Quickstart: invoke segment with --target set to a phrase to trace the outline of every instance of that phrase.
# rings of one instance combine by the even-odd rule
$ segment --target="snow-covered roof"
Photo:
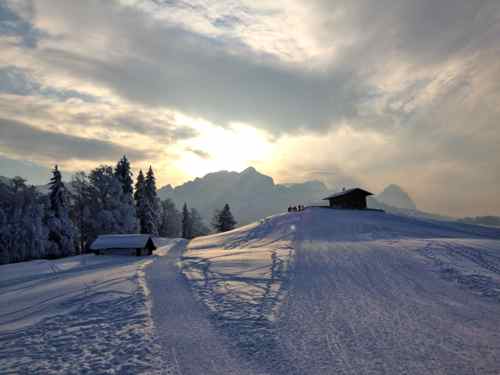
[[[152,236],[145,234],[113,234],[111,235],[101,235],[94,241],[90,247],[92,250],[111,249],[129,249],[144,248],[150,238],[154,246],[154,240]]]
[[[362,193],[367,196],[369,195],[373,195],[373,193],[372,193],[360,188],[351,188],[353,189],[348,189],[338,193],[336,193],[325,198],[322,200],[327,200],[350,194],[354,192],[358,192]]]

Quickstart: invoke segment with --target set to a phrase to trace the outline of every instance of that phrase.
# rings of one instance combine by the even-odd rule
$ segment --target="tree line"
[[[35,187],[27,184],[25,180],[19,177],[0,181],[0,264],[43,258],[57,258],[86,252],[97,236],[103,234],[141,233],[170,238],[181,237],[188,239],[208,234],[210,230],[197,210],[184,204],[181,213],[171,199],[160,200],[157,194],[155,174],[151,166],[145,174],[140,170],[134,183],[132,170],[127,157],[123,156],[114,167],[107,165],[102,165],[87,173],[78,171],[67,185],[63,182],[61,173],[56,165],[52,171],[47,194],[43,194]],[[227,203],[222,210],[215,213],[211,226],[218,232],[233,229],[236,223]]]

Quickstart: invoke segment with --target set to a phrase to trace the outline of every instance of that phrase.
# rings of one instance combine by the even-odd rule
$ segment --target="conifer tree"
[[[64,213],[64,211],[67,207],[67,192],[64,184],[62,181],[62,177],[57,165],[56,164],[52,172],[52,176],[49,183],[49,192],[50,208],[54,214],[55,217],[60,218]]]
[[[182,210],[182,237],[186,239],[191,239],[192,237],[192,225],[191,216],[186,203],[185,203]]]
[[[133,194],[133,181],[132,176],[133,174],[131,170],[130,164],[125,154],[118,162],[115,168],[114,173],[117,178],[120,182],[122,186],[124,196],[132,202]]]
[[[137,177],[135,185],[134,199],[136,203],[137,206],[142,197],[144,195],[145,185],[145,179],[142,170],[140,170]]]
[[[177,209],[174,203],[171,199],[167,198],[161,202],[161,207],[160,209],[161,213],[160,217],[159,234],[161,237],[174,238],[179,237],[181,230],[181,213]]]
[[[194,208],[192,208],[190,212],[191,224],[191,238],[195,238],[195,237],[207,235],[210,231],[208,227],[205,224],[199,212]]]
[[[49,205],[50,212],[47,221],[49,232],[48,238],[49,242],[48,247],[49,257],[56,257],[70,255],[75,253],[75,229],[69,217],[68,198],[68,193],[62,180],[62,177],[57,164],[52,171],[53,175],[49,183]]]
[[[158,235],[158,231],[160,216],[159,200],[157,196],[155,176],[151,166],[150,166],[145,179],[144,189],[146,201],[144,216],[145,233],[153,234],[154,235]]]
[[[154,173],[151,166],[150,166],[146,175],[145,181],[147,196],[148,194],[148,198],[157,198],[156,191],[156,182],[155,178]]]
[[[147,207],[146,188],[144,175],[141,169],[136,180],[134,196],[135,203],[136,207],[137,217],[139,221],[140,233],[147,233],[145,227]]]
[[[89,220],[91,215],[89,211],[92,202],[91,189],[88,177],[85,173],[80,171],[75,173],[72,178],[70,185],[71,185],[70,193],[71,199],[70,212],[70,216],[77,229],[79,240],[79,244],[80,252],[84,252],[89,244],[88,242],[91,235],[91,230]]]
[[[137,232],[137,220],[135,208],[124,197],[123,188],[114,171],[112,166],[103,165],[91,171],[89,175],[89,194],[90,206],[88,210],[90,217],[86,216],[90,222],[91,230],[89,240],[91,240],[100,234],[125,233],[133,233]]]
[[[221,232],[225,232],[234,229],[236,222],[231,212],[228,204],[225,204],[224,208],[220,211],[216,211],[213,220],[212,225],[216,231]]]

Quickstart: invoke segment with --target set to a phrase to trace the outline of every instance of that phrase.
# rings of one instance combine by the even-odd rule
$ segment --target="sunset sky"
[[[500,2],[496,0],[376,0],[276,0],[272,1],[240,0],[139,0],[103,1],[0,0],[0,176],[20,175],[37,184],[46,182],[51,165],[58,163],[69,179],[72,172],[114,162],[126,153],[135,169],[153,165],[161,185],[168,183],[175,185],[216,170],[243,170],[250,165],[281,182],[298,182],[312,179],[324,181],[331,187],[358,185],[375,192],[394,182],[410,193],[420,209],[454,216],[500,214]]]

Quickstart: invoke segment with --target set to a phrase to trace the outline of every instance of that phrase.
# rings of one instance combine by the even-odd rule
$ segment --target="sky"
[[[357,185],[375,192],[394,182],[408,192],[422,210],[455,216],[476,215],[500,215],[500,8],[499,0],[319,0],[315,1],[289,0],[105,0],[0,0],[0,175],[21,175],[36,185],[47,181],[50,168],[57,163],[68,177],[77,170],[89,170],[101,164],[113,164],[125,153],[135,169],[153,166],[160,184],[176,185],[217,170],[242,170],[251,165],[280,182],[323,181],[332,188]]]

